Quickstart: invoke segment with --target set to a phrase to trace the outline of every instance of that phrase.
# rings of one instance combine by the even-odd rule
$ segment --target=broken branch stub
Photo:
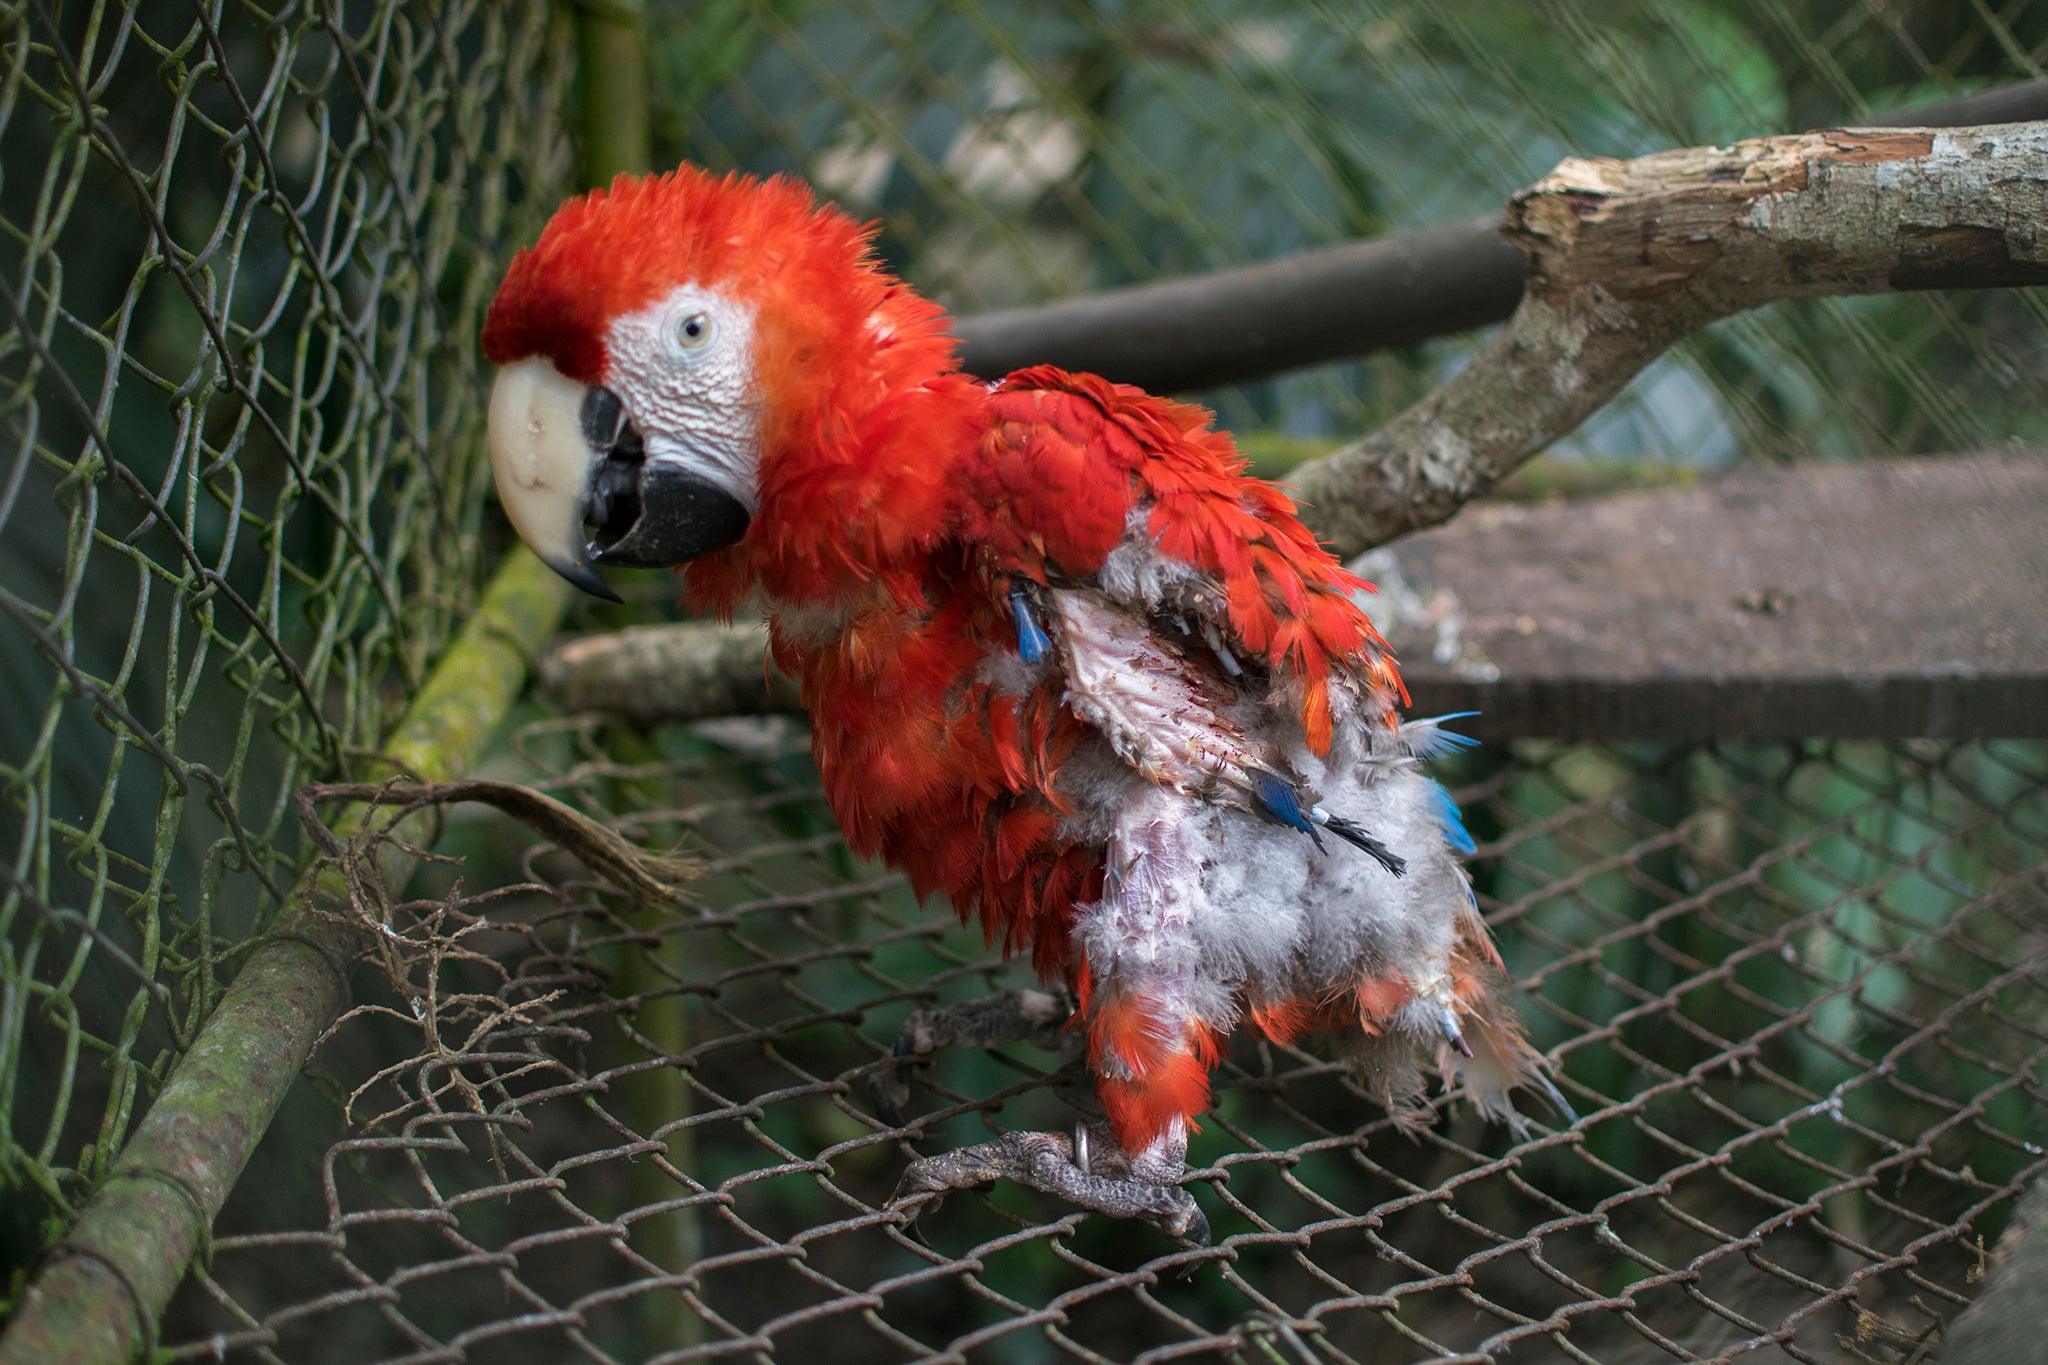
[[[735,625],[701,622],[641,626],[562,642],[540,661],[536,671],[541,688],[568,711],[603,711],[640,725],[669,720],[798,711],[797,684],[772,668],[766,658],[767,635],[759,620]]]

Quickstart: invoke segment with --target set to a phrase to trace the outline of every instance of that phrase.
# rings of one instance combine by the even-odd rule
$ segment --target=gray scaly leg
[[[1134,1155],[1125,1152],[1105,1123],[1078,1127],[1075,1133],[1019,1132],[912,1163],[903,1176],[890,1206],[907,1212],[913,1221],[955,1191],[985,1188],[1002,1179],[1012,1179],[1081,1207],[1117,1217],[1141,1219],[1173,1237],[1199,1247],[1209,1245],[1209,1225],[1193,1197],[1176,1183],[1185,1170],[1186,1132],[1179,1125]]]

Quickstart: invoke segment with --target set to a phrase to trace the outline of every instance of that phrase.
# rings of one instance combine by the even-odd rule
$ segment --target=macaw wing
[[[989,707],[1056,719],[1075,778],[1058,783],[1049,763],[1035,774],[1042,800],[1062,813],[1057,838],[1101,848],[1095,904],[1110,906],[1080,933],[1083,998],[1098,1000],[1088,1024],[1105,1104],[1144,1131],[1199,1108],[1207,1092],[1185,1079],[1206,1065],[1175,1022],[1197,996],[1238,1001],[1266,1036],[1285,1041],[1310,1026],[1349,1033],[1389,1107],[1402,1108],[1422,1089],[1419,1054],[1459,1068],[1482,1110],[1513,1117],[1508,1088],[1541,1075],[1537,1058],[1498,999],[1499,965],[1456,855],[1474,848],[1447,793],[1417,768],[1421,760],[1468,743],[1433,720],[1398,721],[1406,697],[1389,651],[1355,598],[1367,586],[1317,544],[1280,491],[1247,475],[1241,457],[1202,411],[1091,377],[1038,368],[1013,375],[988,395],[993,419],[967,473],[961,531],[986,654],[978,672]],[[1172,956],[1176,933],[1234,946],[1190,971],[1217,988],[1205,994],[1152,969]],[[1305,839],[1241,838],[1163,790],[1297,830]],[[1365,851],[1381,873],[1324,841],[1326,833]],[[1235,1004],[1199,1021],[1215,1032],[1227,1027]],[[1166,889],[1176,879],[1199,881],[1200,894]],[[1089,735],[1094,756],[1082,765],[1077,736]],[[1199,933],[1177,916],[1207,917]]]
[[[1057,665],[1067,706],[1149,780],[1307,828],[1309,806],[1293,798],[1300,784],[1285,754],[1299,742],[1318,757],[1329,753],[1335,716],[1390,729],[1404,696],[1390,653],[1353,595],[1370,588],[1319,546],[1279,489],[1246,474],[1243,460],[1205,411],[1097,378],[1042,367],[1014,374],[989,395],[994,419],[969,474],[967,539],[978,547],[989,593],[1013,628],[1018,659]],[[1293,717],[1295,742],[1275,741],[1276,721]]]

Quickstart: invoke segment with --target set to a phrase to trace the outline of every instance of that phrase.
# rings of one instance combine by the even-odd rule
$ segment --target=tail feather
[[[1448,790],[1435,780],[1423,779],[1429,782],[1433,807],[1446,841],[1455,852],[1469,857],[1477,851],[1476,842],[1465,825],[1460,811]]]
[[[1426,762],[1446,754],[1475,747],[1478,741],[1468,736],[1442,728],[1445,723],[1477,716],[1477,711],[1466,711],[1425,718],[1410,719],[1402,724],[1399,731],[1399,746],[1415,758]]]
[[[1531,1085],[1570,1112],[1543,1071],[1548,1063],[1526,1039],[1518,1019],[1502,998],[1503,977],[1494,963],[1467,960],[1456,971],[1455,987],[1468,1056],[1455,1059],[1447,1043],[1439,1052],[1439,1065],[1447,1075],[1458,1073],[1468,1099],[1487,1117],[1507,1123],[1518,1138],[1527,1134],[1527,1120],[1515,1109],[1510,1093],[1519,1086]]]
[[[1430,1125],[1435,1117],[1427,1099],[1428,1083],[1421,1055],[1413,1039],[1398,1031],[1378,1033],[1358,1032],[1339,1035],[1338,1051],[1358,1079],[1375,1100],[1387,1110],[1401,1128],[1412,1133]]]
[[[1510,1015],[1491,1018],[1473,1015],[1466,1018],[1465,1036],[1472,1055],[1462,1060],[1461,1077],[1467,1098],[1488,1118],[1506,1123],[1518,1138],[1527,1135],[1527,1119],[1515,1109],[1510,1093],[1518,1086],[1531,1083],[1542,1074],[1543,1058],[1529,1045]]]

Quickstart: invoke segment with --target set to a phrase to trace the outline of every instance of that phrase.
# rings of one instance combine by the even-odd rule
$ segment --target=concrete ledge
[[[1383,587],[1373,614],[1396,647],[1418,711],[1480,710],[1479,735],[1692,740],[1724,738],[2048,736],[2048,451],[1746,470],[1704,487],[1528,505],[1475,505],[1451,523],[1366,556],[1363,571]]]

